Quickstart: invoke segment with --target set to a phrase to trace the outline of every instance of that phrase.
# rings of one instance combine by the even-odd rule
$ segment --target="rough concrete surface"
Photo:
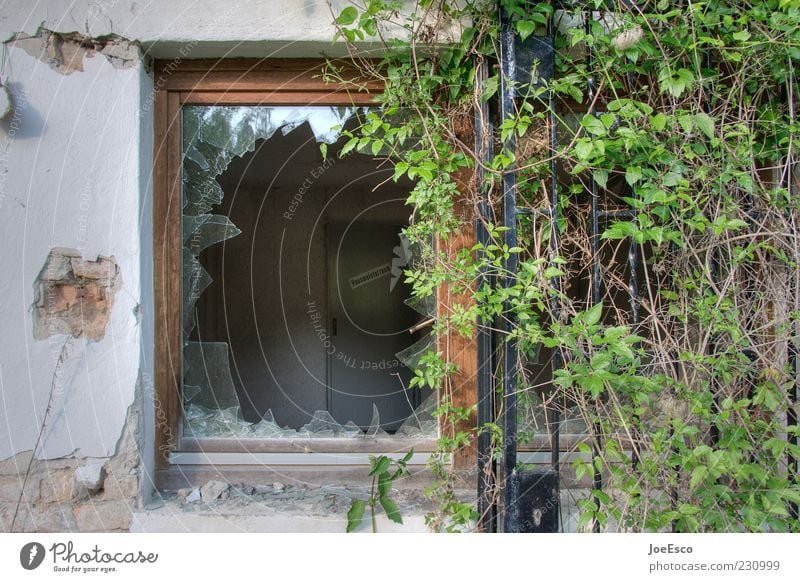
[[[238,483],[230,486],[227,499],[218,499],[209,503],[203,502],[187,491],[163,491],[164,506],[154,511],[134,511],[129,530],[139,532],[166,532],[201,531],[226,532],[344,532],[347,521],[346,515],[353,499],[368,500],[369,492],[363,488],[333,486],[314,487],[298,485],[286,485],[280,488],[271,483],[259,484]],[[434,509],[434,505],[419,490],[396,490],[391,493],[399,507],[404,523],[400,525],[389,521],[378,507],[377,516],[377,532],[426,532],[425,514]],[[371,528],[368,509],[360,531],[369,532]]]

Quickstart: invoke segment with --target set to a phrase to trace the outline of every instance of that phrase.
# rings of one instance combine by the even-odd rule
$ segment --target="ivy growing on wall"
[[[797,410],[796,395],[800,284],[796,150],[798,102],[795,65],[800,56],[800,0],[576,2],[571,7],[515,0],[501,1],[521,39],[543,34],[548,24],[556,28],[554,75],[519,99],[515,113],[496,125],[494,155],[487,159],[471,138],[473,113],[498,97],[499,68],[478,81],[483,64],[498,62],[499,19],[497,2],[421,0],[415,5],[392,0],[357,0],[334,14],[338,35],[347,43],[364,81],[382,80],[381,105],[343,148],[382,156],[394,164],[396,180],[405,175],[416,183],[408,199],[414,215],[406,234],[426,252],[408,278],[418,296],[428,296],[445,284],[472,297],[435,323],[471,337],[479,325],[518,342],[520,357],[519,393],[524,415],[548,408],[582,423],[577,460],[561,469],[586,482],[597,471],[605,483],[580,503],[580,527],[627,531],[799,531],[800,484],[790,460],[800,458],[797,426],[787,422]],[[429,241],[446,240],[471,223],[482,191],[499,211],[499,179],[513,167],[519,175],[518,205],[529,210],[519,221],[519,245],[509,249],[500,223],[486,223],[491,242],[451,255]],[[468,529],[476,519],[475,506],[456,498],[446,462],[434,466],[438,482],[430,489],[441,508],[428,522],[436,530]],[[455,368],[440,352],[427,354],[414,382],[441,390],[441,415],[456,426],[472,411],[455,407],[448,395],[448,378]],[[470,431],[446,431],[440,449],[446,454],[486,429],[502,444],[502,426],[493,423]],[[513,286],[489,285],[489,279],[505,280],[504,258],[516,253],[520,268]],[[607,217],[599,225],[599,249],[593,248],[589,218],[592,196]],[[630,252],[639,257],[637,300],[630,304]],[[552,209],[551,162],[556,159],[560,197]],[[548,372],[548,356],[559,351],[564,366]],[[550,91],[559,107],[551,120],[545,102]],[[462,180],[481,165],[484,183]],[[553,121],[559,138],[554,148],[546,137]],[[560,237],[554,254],[550,242],[554,226]],[[518,142],[513,150],[501,146],[513,134]],[[600,283],[601,301],[593,301],[591,288]],[[509,332],[497,331],[502,321],[514,322]],[[337,63],[332,60],[327,72],[337,78]],[[600,253],[599,274],[589,268]],[[377,60],[364,49],[381,47]]]

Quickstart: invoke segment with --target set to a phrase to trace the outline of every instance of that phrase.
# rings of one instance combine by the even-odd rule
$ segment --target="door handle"
[[[337,334],[337,318],[333,318],[332,320],[331,327],[331,332],[332,336],[336,336]]]

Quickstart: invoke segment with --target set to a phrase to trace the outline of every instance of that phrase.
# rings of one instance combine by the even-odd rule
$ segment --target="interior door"
[[[399,236],[401,227],[388,225],[328,225],[328,242],[329,327],[332,344],[328,350],[329,390],[329,406],[331,415],[341,424],[352,421],[363,429],[369,428],[375,404],[378,408],[382,428],[390,432],[396,430],[418,405],[419,389],[408,390],[411,371],[399,362],[395,354],[409,346],[413,339],[408,330],[416,321],[416,313],[403,302],[411,293],[402,271],[406,267],[405,252]]]

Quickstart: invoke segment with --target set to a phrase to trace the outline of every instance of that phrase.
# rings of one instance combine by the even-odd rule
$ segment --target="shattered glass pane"
[[[437,394],[432,392],[400,427],[397,431],[395,436],[409,438],[432,437],[437,436],[438,428],[438,423],[434,413],[437,407]]]
[[[185,408],[185,434],[196,438],[221,437],[289,439],[312,438],[368,438],[389,437],[387,433],[381,429],[377,407],[373,411],[373,420],[366,434],[350,420],[344,425],[339,424],[325,411],[317,411],[311,421],[298,430],[278,425],[275,421],[272,412],[268,411],[259,423],[249,423],[242,417],[239,405],[223,409],[215,409],[190,402]],[[438,425],[433,415],[435,408],[435,397],[433,395],[425,401],[416,414],[408,419],[394,437],[414,439],[437,436]]]
[[[326,411],[317,410],[314,414],[312,420],[308,423],[300,428],[298,432],[302,434],[333,437],[339,436],[342,432],[342,426]]]
[[[436,311],[436,298],[434,294],[430,294],[425,296],[411,296],[404,301],[408,306],[427,318],[435,317]],[[405,251],[407,262],[405,269],[420,269],[423,265],[422,247],[418,242],[412,243],[404,236],[403,247]]]
[[[236,236],[242,232],[225,216],[213,213],[214,208],[223,202],[224,192],[216,178],[225,172],[233,159],[255,150],[257,140],[270,139],[278,130],[284,135],[307,123],[318,143],[334,144],[341,136],[343,126],[359,109],[348,107],[186,106],[183,110],[183,193],[182,216],[183,257],[182,274],[184,350],[183,398],[185,409],[184,421],[187,435],[198,437],[277,438],[372,438],[389,436],[381,429],[378,408],[373,405],[373,418],[368,431],[363,431],[351,420],[341,425],[326,411],[316,411],[311,419],[298,430],[280,426],[271,411],[267,411],[258,423],[250,423],[243,418],[230,368],[228,343],[187,341],[195,326],[195,303],[213,281],[198,259],[203,250]],[[437,436],[437,423],[432,414],[436,399],[430,398],[402,425],[397,434],[402,437]],[[434,346],[430,334],[397,356],[412,368],[423,353]],[[397,257],[397,269],[406,268],[418,258],[418,248],[405,243]],[[435,313],[435,297],[409,300],[409,305],[430,318]]]
[[[184,401],[186,403],[190,402],[200,393],[202,389],[201,387],[188,384],[184,383],[183,389]]]
[[[250,424],[243,420],[239,406],[213,410],[200,405],[191,404],[185,408],[185,435],[195,437],[207,437],[211,436],[220,437],[240,436],[241,427]]]
[[[228,344],[223,342],[195,342],[189,341],[184,348],[184,385],[196,386],[200,389],[191,399],[191,403],[209,408],[226,409],[239,406],[236,390],[230,373]],[[188,401],[188,394],[184,391],[184,398]]]
[[[412,296],[405,300],[404,303],[422,315],[430,318],[435,316],[436,310],[436,300],[435,295],[431,294],[423,297],[419,296]]]
[[[423,355],[428,352],[434,350],[435,346],[435,334],[430,333],[395,355],[399,361],[412,370],[418,369]]]
[[[318,142],[333,143],[340,137],[342,125],[357,111],[352,107],[242,107],[198,106],[184,108],[183,121],[184,143],[183,182],[183,231],[184,245],[183,268],[183,327],[187,337],[194,327],[194,303],[211,283],[211,278],[195,257],[204,249],[235,236],[242,232],[226,217],[208,213],[223,201],[224,193],[216,178],[223,173],[234,158],[254,150],[257,139],[269,139],[280,127],[284,134],[304,123],[308,122]]]
[[[184,247],[183,252],[183,262],[182,266],[183,272],[182,288],[183,302],[183,324],[184,336],[188,337],[195,325],[195,318],[194,305],[199,297],[212,282],[211,277],[189,250]]]
[[[377,407],[373,402],[373,412],[372,417],[369,428],[366,431],[366,437],[383,437],[389,435],[381,428],[380,417],[379,412]]]
[[[195,216],[183,216],[183,238],[185,247],[195,256],[208,247],[238,235],[242,232],[224,215],[203,214]]]

